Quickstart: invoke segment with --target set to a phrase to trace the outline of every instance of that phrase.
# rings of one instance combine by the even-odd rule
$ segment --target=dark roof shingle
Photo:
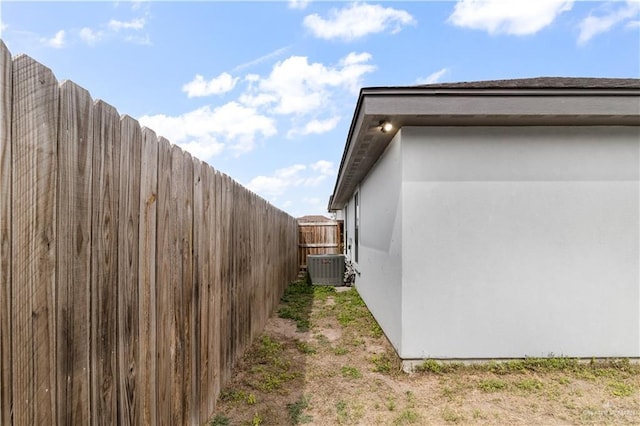
[[[454,89],[458,88],[481,89],[525,89],[529,88],[534,89],[575,89],[590,88],[617,89],[640,88],[640,78],[601,78],[579,77],[538,77],[535,78],[510,79],[466,82],[444,83],[439,83],[413,86],[423,88],[449,88]]]

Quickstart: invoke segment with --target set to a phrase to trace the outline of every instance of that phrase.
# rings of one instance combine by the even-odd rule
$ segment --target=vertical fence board
[[[151,129],[144,128],[142,135],[140,188],[139,269],[139,353],[138,370],[139,374],[138,387],[141,396],[140,403],[141,418],[139,424],[157,425],[156,377],[156,250],[158,159],[158,140],[155,133]]]
[[[171,149],[168,140],[159,137],[158,158],[158,164],[157,233],[157,240],[156,313],[157,369],[156,375],[157,393],[157,418],[161,424],[175,424],[174,411],[172,396],[174,392],[173,361],[177,349],[175,330],[173,326],[174,310],[172,270],[176,267],[173,263],[172,254],[174,243],[172,239],[172,220],[175,213],[172,209],[171,198],[171,180],[177,178],[172,168]]]
[[[170,202],[171,206],[170,229],[171,240],[170,255],[173,261],[173,265],[170,271],[171,304],[173,314],[170,318],[171,333],[174,337],[171,352],[171,361],[169,375],[171,388],[175,390],[171,396],[171,401],[173,424],[184,424],[184,406],[183,402],[184,380],[185,347],[183,329],[184,325],[183,296],[184,248],[184,218],[185,214],[182,208],[182,186],[185,176],[183,156],[182,151],[177,146],[171,146],[171,162],[172,178],[170,182]]]
[[[88,424],[90,416],[89,388],[90,296],[91,237],[92,133],[92,101],[89,92],[67,80],[60,87],[60,111],[58,136],[57,227],[57,317],[57,388],[58,424]]]
[[[205,173],[207,185],[202,189],[206,192],[205,199],[208,203],[205,219],[206,225],[207,251],[205,260],[208,264],[207,287],[207,297],[208,315],[203,319],[204,327],[203,332],[207,337],[207,346],[202,348],[207,352],[206,379],[206,388],[201,389],[201,400],[207,417],[201,416],[201,421],[207,418],[212,414],[215,408],[215,402],[220,390],[219,383],[219,370],[220,366],[219,355],[219,349],[220,299],[218,275],[220,261],[218,257],[219,243],[216,230],[219,220],[218,213],[218,186],[216,178],[216,172],[210,167],[205,167]]]
[[[212,177],[214,182],[215,214],[215,220],[212,232],[212,237],[215,245],[210,260],[213,264],[214,268],[212,272],[213,297],[214,305],[213,309],[214,313],[213,349],[214,351],[214,368],[215,376],[213,385],[216,397],[219,393],[222,385],[223,376],[222,372],[224,364],[223,350],[222,348],[224,336],[223,331],[223,311],[224,307],[222,297],[222,265],[223,261],[222,252],[222,232],[223,224],[222,213],[223,203],[221,175],[217,170]]]
[[[12,374],[11,343],[12,326],[11,303],[11,285],[12,281],[11,270],[11,252],[12,248],[11,229],[12,195],[12,152],[11,145],[12,66],[11,55],[4,43],[0,40],[0,424],[10,425],[12,416]]]
[[[206,197],[206,186],[208,185],[206,173],[206,165],[194,158],[193,163],[193,261],[194,317],[193,323],[194,331],[194,343],[193,354],[198,356],[194,357],[194,369],[195,375],[192,374],[192,386],[196,398],[192,407],[198,412],[192,414],[192,420],[199,419],[205,407],[201,398],[205,396],[201,394],[202,389],[206,390],[208,354],[206,350],[208,345],[207,336],[203,331],[207,324],[201,324],[208,317],[207,290],[207,278],[208,274],[207,249],[210,243],[207,239],[207,219],[208,201]]]
[[[219,257],[220,261],[220,299],[221,303],[220,326],[220,358],[221,366],[220,370],[221,382],[225,383],[228,379],[231,366],[230,355],[230,348],[232,336],[230,332],[231,326],[231,314],[229,293],[230,259],[229,247],[230,233],[230,215],[228,211],[229,201],[229,192],[226,175],[222,174],[218,176],[220,184],[220,216],[219,233],[220,253]]]
[[[190,154],[176,147],[176,151],[181,151],[183,166],[183,179],[179,181],[180,207],[182,219],[179,230],[182,240],[181,252],[182,256],[182,273],[181,280],[183,293],[182,298],[183,302],[181,307],[182,313],[182,322],[177,324],[181,329],[183,340],[184,356],[182,365],[183,369],[182,375],[183,381],[182,401],[183,413],[182,424],[187,424],[194,413],[193,405],[199,400],[194,393],[194,359],[196,355],[194,351],[194,342],[196,338],[194,331],[194,317],[196,302],[194,298],[193,267],[193,189],[194,185],[193,178],[193,160]]]
[[[120,424],[126,425],[140,424],[139,393],[137,375],[139,317],[138,277],[140,190],[140,160],[142,140],[140,125],[130,117],[124,116],[120,120],[121,128],[120,180],[119,208],[118,285],[118,348],[120,412]]]
[[[13,63],[12,153],[13,157],[12,190],[12,312],[14,332],[12,340],[13,386],[13,411],[15,424],[43,424],[55,422],[56,417],[55,306],[55,230],[56,156],[58,97],[58,85],[52,71],[25,56],[18,56]]]
[[[118,372],[116,350],[117,341],[118,263],[118,224],[120,173],[120,125],[119,116],[115,108],[101,101],[96,101],[93,106],[93,167],[92,192],[93,196],[92,223],[91,312],[91,358],[92,372],[91,395],[91,419],[93,425],[110,425],[118,423],[119,400],[118,396],[117,379]]]

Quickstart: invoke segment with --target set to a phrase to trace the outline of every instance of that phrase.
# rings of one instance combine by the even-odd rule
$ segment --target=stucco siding
[[[360,216],[359,251],[358,261],[356,265],[359,275],[356,279],[356,286],[363,299],[394,346],[399,347],[401,334],[401,299],[402,295],[401,246],[402,213],[400,200],[401,170],[401,155],[400,134],[397,134],[359,189]],[[349,209],[352,213],[353,198],[349,204]]]
[[[488,358],[559,355],[587,357],[596,356],[640,356],[639,190],[640,130],[636,127],[469,127],[409,128],[402,128],[402,210],[403,214],[402,335],[399,351],[402,358]]]

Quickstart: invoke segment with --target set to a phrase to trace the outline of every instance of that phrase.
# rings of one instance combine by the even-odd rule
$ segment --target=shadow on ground
[[[277,313],[268,322],[264,331],[256,340],[234,369],[232,379],[221,392],[214,417],[209,421],[208,425],[278,425],[297,424],[305,421],[303,412],[308,404],[304,391],[307,362],[307,357],[316,351],[310,343],[311,314],[316,293],[319,291],[304,280],[290,284],[281,300]]]

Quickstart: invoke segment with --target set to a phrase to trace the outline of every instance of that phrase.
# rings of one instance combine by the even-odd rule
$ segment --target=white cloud
[[[65,36],[66,34],[64,30],[60,30],[51,38],[50,39],[44,38],[41,39],[41,42],[46,45],[50,47],[56,48],[60,48],[64,47],[65,43]]]
[[[94,44],[101,40],[104,36],[104,33],[100,31],[95,31],[88,27],[85,27],[80,30],[79,35],[82,41],[90,45]]]
[[[315,163],[311,164],[310,166],[312,170],[320,172],[323,175],[330,176],[336,173],[333,163],[329,161],[324,160],[320,160]]]
[[[304,127],[300,128],[295,128],[289,131],[287,135],[290,138],[307,135],[314,134],[322,134],[330,131],[334,129],[340,120],[340,116],[336,116],[323,120],[313,119],[307,123]]]
[[[128,21],[123,21],[112,19],[96,28],[84,27],[74,33],[81,41],[88,45],[92,46],[100,42],[115,40],[142,45],[152,45],[151,40],[149,35],[143,31],[147,22],[146,16],[135,18]],[[132,7],[133,11],[139,9],[143,3],[148,3],[148,0],[137,2],[132,2]],[[147,17],[149,12],[144,12]]]
[[[326,178],[335,174],[333,163],[325,160],[320,160],[309,165],[297,164],[284,168],[276,170],[271,176],[258,176],[252,179],[247,185],[248,188],[262,196],[273,199],[282,195],[291,188],[298,187],[315,187],[322,183]]]
[[[439,82],[444,75],[448,74],[450,70],[447,68],[444,68],[432,73],[426,77],[418,79],[415,84],[431,84]]]
[[[182,87],[182,91],[187,93],[188,98],[207,96],[217,94],[222,94],[231,91],[235,86],[239,79],[238,77],[234,78],[229,74],[223,71],[219,76],[215,77],[208,81],[205,81],[203,76],[198,74],[193,80]]]
[[[638,22],[630,19],[637,18],[640,11],[640,3],[636,0],[631,0],[616,8],[615,6],[619,6],[621,2],[610,2],[605,5],[606,12],[599,16],[591,14],[579,23],[580,33],[577,40],[578,44],[583,45],[597,35],[608,31],[618,24],[626,20],[630,20],[627,24],[633,26],[633,22]]]
[[[5,23],[1,21],[0,22],[0,32],[5,30],[8,29],[8,25]]]
[[[112,31],[119,31],[123,29],[128,30],[128,29],[133,30],[140,30],[144,29],[145,23],[145,18],[138,18],[130,21],[121,21],[113,19],[109,21],[108,26]]]
[[[329,200],[324,200],[317,197],[303,197],[302,202],[306,204],[307,208],[319,211],[326,211],[328,202],[327,201]]]
[[[288,187],[301,185],[303,180],[300,176],[301,172],[305,170],[307,166],[300,164],[295,164],[295,165],[276,170],[272,176],[259,176],[255,177],[248,183],[247,187],[251,190],[261,195],[271,196],[270,197],[282,195]]]
[[[304,18],[304,25],[317,37],[325,39],[341,39],[347,41],[358,39],[370,34],[385,32],[397,33],[406,25],[415,24],[415,19],[407,11],[363,3],[354,3],[349,6],[341,9],[332,9],[329,13],[329,17],[326,19],[316,14],[309,15]]]
[[[214,157],[222,152],[224,148],[224,144],[216,140],[215,138],[201,137],[200,139],[178,144],[183,149],[187,151],[198,159],[206,160],[205,161]]]
[[[167,116],[162,114],[151,116],[145,116],[138,118],[141,124],[154,130],[158,134],[183,147],[198,156],[205,155],[201,160],[206,160],[222,151],[223,147],[237,154],[248,152],[254,149],[256,140],[259,136],[268,137],[275,135],[277,131],[273,120],[259,113],[255,109],[241,105],[236,102],[231,102],[213,109],[209,105],[178,116]]]
[[[289,0],[288,5],[289,3],[289,8],[302,10],[306,8],[311,1],[312,0]]]
[[[630,21],[624,26],[629,29],[640,28],[640,20],[636,20],[634,21]]]
[[[448,21],[457,26],[486,31],[493,35],[501,33],[520,36],[534,34],[552,23],[558,15],[572,8],[573,0],[512,0],[508,1],[500,0],[459,0],[456,4],[453,12],[449,17]]]
[[[309,63],[307,57],[293,56],[275,65],[268,78],[252,80],[248,91],[241,98],[241,102],[254,107],[273,104],[273,111],[278,114],[294,114],[301,115],[319,110],[332,102],[331,90],[341,88],[356,92],[360,86],[363,75],[372,71],[376,68],[368,62],[372,56],[367,53],[358,54],[352,53],[340,61],[337,67],[328,67],[320,63]]]

